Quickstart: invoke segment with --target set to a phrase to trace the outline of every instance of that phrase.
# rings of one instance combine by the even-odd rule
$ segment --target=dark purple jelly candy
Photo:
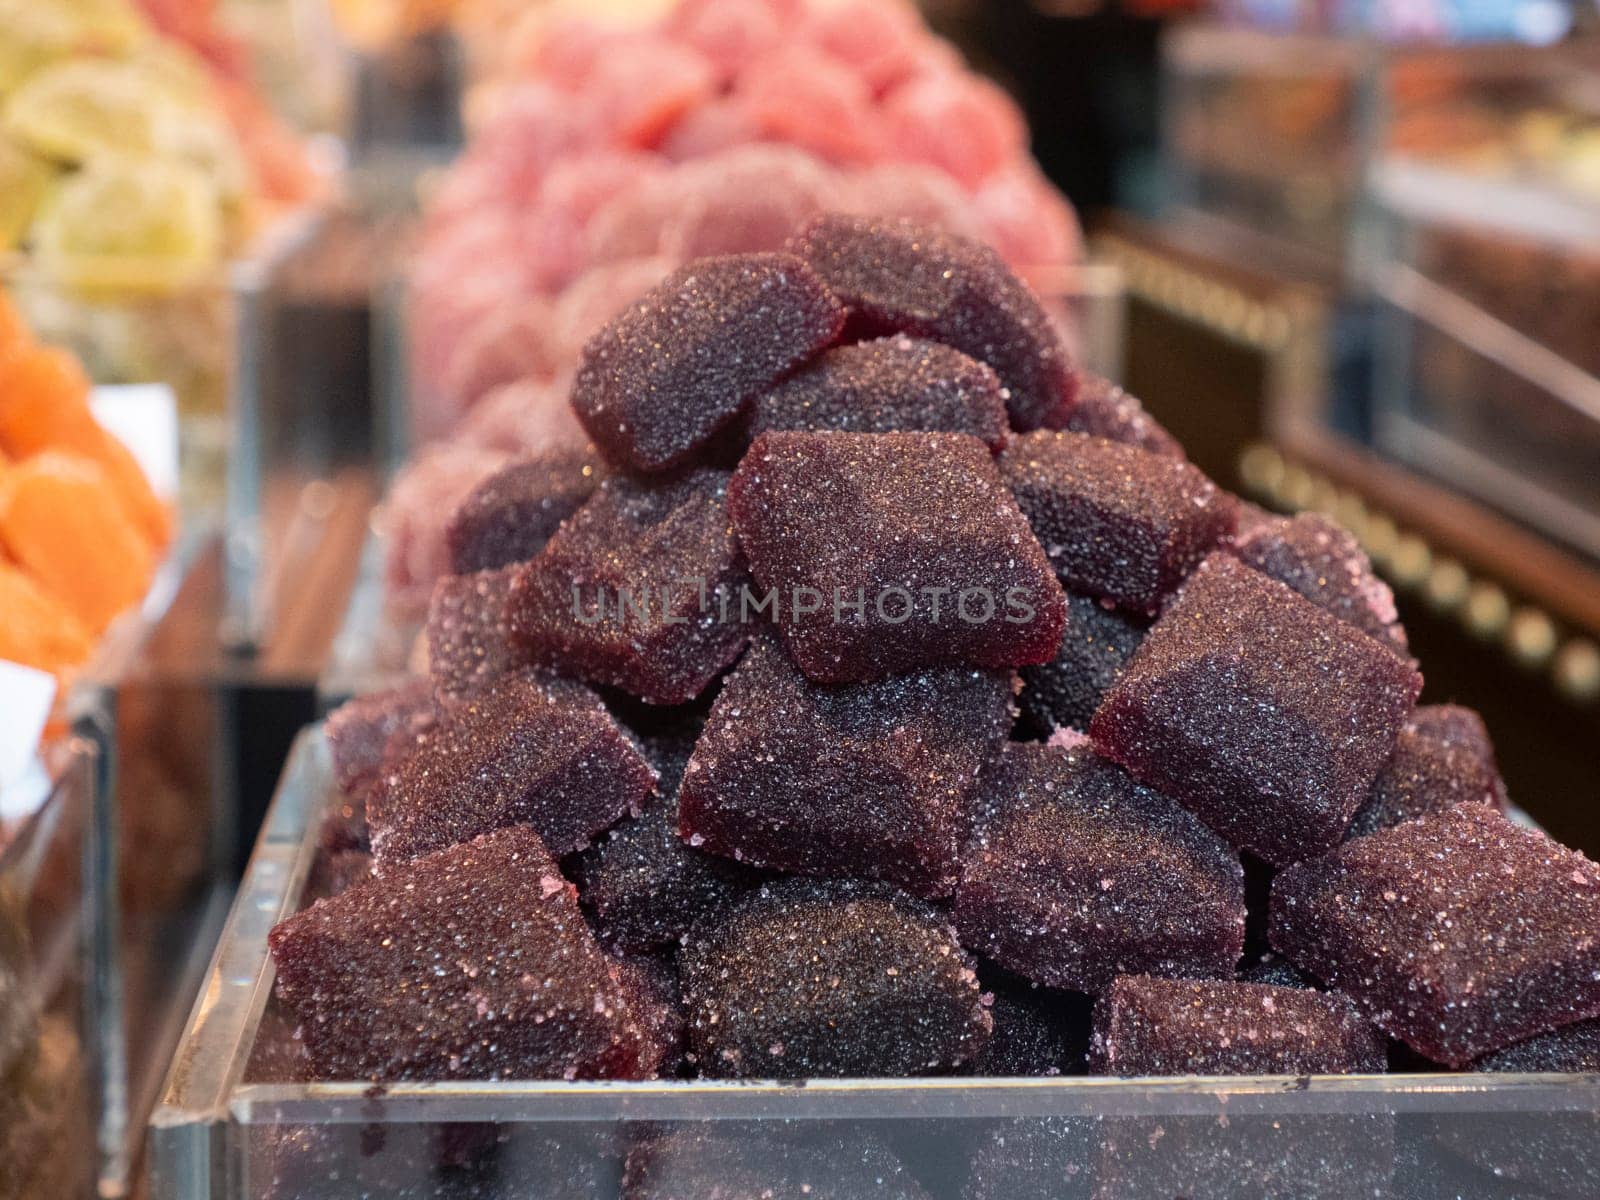
[[[1219,552],[1206,560],[1148,634],[1095,715],[1089,731],[1098,746],[1142,779],[1192,809],[1233,844],[1279,866],[1318,854],[1337,844],[1388,756],[1421,688],[1421,677],[1410,663],[1284,586]]]
[[[728,504],[769,619],[775,621],[791,656],[810,679],[829,684],[878,679],[928,666],[955,664],[999,668],[1049,661],[1059,645],[1066,614],[1066,598],[1030,529],[1001,481],[985,445],[969,435],[933,433],[776,432],[758,438],[732,478]]]
[[[751,436],[772,430],[791,431],[833,430],[870,433],[901,431],[953,432],[974,435],[996,450],[1004,444],[1008,431],[1004,389],[992,368],[942,344],[901,335],[837,347],[829,351],[756,400],[751,419]]]
[[[1040,431],[1013,439],[999,458],[1001,473],[1062,580],[1070,589],[1139,612],[1154,613],[1203,557],[1234,530],[1236,502],[1186,461],[1075,433]]]
[[[846,1122],[702,1122],[667,1127],[641,1140],[628,1155],[621,1194],[623,1200],[927,1200],[927,1194],[883,1140]]]
[[[868,684],[814,685],[792,664],[774,637],[759,637],[722,688],[686,771],[679,799],[679,829],[690,845],[755,866],[792,873],[885,879],[928,898],[950,894],[958,875],[967,799],[981,766],[1004,741],[1011,726],[1012,675],[961,668],[928,669]]]
[[[508,825],[530,824],[558,856],[579,849],[630,811],[638,811],[655,786],[655,773],[595,694],[578,683],[526,674],[504,676],[489,688],[450,708],[436,731],[369,795],[368,816],[379,871]]]
[[[1381,1028],[1433,1061],[1456,1067],[1558,1026],[1600,1015],[1600,867],[1535,830],[1514,824],[1489,807],[1467,804],[1437,812],[1347,843],[1326,856],[1288,868],[1274,880],[1270,937],[1275,948],[1327,984],[1353,997]]]
[[[1346,838],[1358,837],[1460,803],[1477,803],[1503,810],[1507,800],[1505,785],[1499,773],[1487,730],[1476,712],[1458,705],[1420,706],[1397,738],[1394,750],[1375,781],[1367,801],[1353,820]]]
[[[1074,402],[1060,424],[1046,427],[1063,429],[1137,447],[1152,453],[1182,459],[1187,457],[1180,443],[1146,412],[1138,399],[1107,379],[1087,371],[1078,370]]]
[[[844,312],[812,267],[790,254],[760,253],[704,259],[681,268],[598,331],[586,345],[570,398],[579,420],[609,460],[636,472],[658,472],[690,462],[758,395],[836,339],[843,327]]]
[[[1280,955],[1269,952],[1256,962],[1239,970],[1238,977],[1241,982],[1292,988],[1316,988],[1315,982]]]
[[[749,869],[694,848],[678,836],[678,806],[672,797],[663,796],[650,800],[643,815],[621,824],[585,854],[579,869],[581,897],[603,939],[624,950],[639,952],[676,943],[696,921],[725,913],[758,879]]]
[[[386,745],[395,732],[409,725],[414,718],[432,711],[434,704],[431,686],[426,680],[418,680],[349,700],[327,716],[324,732],[329,746],[335,781],[347,793],[377,774]]]
[[[553,538],[536,560],[520,569],[510,604],[514,639],[533,662],[592,682],[612,685],[657,705],[679,704],[697,697],[743,650],[750,628],[739,619],[738,605],[748,582],[728,514],[728,474],[703,469],[670,481],[647,483],[619,477],[608,479]]]
[[[994,1127],[971,1159],[970,1174],[960,1200],[1093,1200],[1102,1137],[1096,1118],[1047,1117],[1009,1120]]]
[[[992,367],[1008,391],[1007,406],[1013,428],[1027,431],[1063,418],[1072,401],[1075,380],[1060,332],[1028,286],[1019,280],[992,249],[978,241],[903,221],[828,214],[812,221],[790,242],[793,251],[808,261],[848,309],[857,328],[878,333],[900,332],[941,342]]]
[[[940,911],[885,884],[795,879],[766,885],[745,899],[725,920],[697,928],[679,954],[692,1046],[700,1073],[709,1077],[885,1077],[923,1075],[952,1070],[977,1058],[993,1028],[972,964]]]
[[[1166,1075],[1285,1075],[1371,1073],[1384,1072],[1387,1060],[1384,1038],[1346,998],[1310,990],[1231,981],[1120,976],[1096,1002],[1090,1054],[1091,1073],[1127,1076]]]
[[[429,673],[438,695],[448,701],[472,695],[518,667],[522,654],[512,643],[508,607],[517,568],[513,566],[471,574],[441,577],[434,586],[425,627]]]
[[[584,922],[572,889],[532,829],[515,826],[417,860],[302,911],[274,927],[269,937],[280,999],[299,1016],[312,1062],[321,1078],[353,1080],[639,1078],[651,1076],[660,1055],[632,1010],[616,972]]]
[[[1108,607],[1098,600],[1069,593],[1066,628],[1058,651],[1051,662],[1022,669],[1023,688],[1019,701],[1022,714],[1039,733],[1048,734],[1058,727],[1085,729],[1104,696],[1144,637],[1149,621]]]
[[[306,885],[307,898],[323,899],[336,896],[371,877],[373,868],[372,854],[359,850],[349,849],[330,852],[321,849],[314,860]]]
[[[1235,552],[1243,562],[1278,581],[1403,655],[1408,649],[1390,588],[1374,573],[1370,561],[1350,532],[1320,514],[1301,514],[1291,518],[1274,518],[1265,523],[1254,522],[1238,536]]]
[[[973,1075],[1009,1077],[1074,1075],[1084,1073],[1093,1001],[1084,995],[1047,988],[987,964],[980,964],[980,982],[985,991],[993,1024],[992,1037],[970,1069]]]
[[[677,968],[671,957],[663,954],[629,954],[614,957],[617,973],[631,1008],[653,1045],[661,1049],[661,1059],[656,1071],[664,1076],[676,1073],[683,1061],[686,1048],[686,1018]]]
[[[454,573],[462,575],[497,569],[533,559],[561,524],[589,499],[601,479],[602,469],[598,454],[590,450],[561,449],[508,465],[479,483],[461,504],[445,530]]]
[[[1511,1046],[1473,1062],[1472,1069],[1478,1071],[1525,1073],[1600,1073],[1600,1018],[1572,1023]]]
[[[974,799],[974,828],[952,914],[965,946],[1011,970],[1047,986],[1094,993],[1118,974],[1144,972],[1168,975],[1231,976],[1242,951],[1245,914],[1242,873],[1237,854],[1199,820],[1169,799],[1135,783],[1122,769],[1090,752],[1071,753],[1049,745],[1012,743],[984,776]]]

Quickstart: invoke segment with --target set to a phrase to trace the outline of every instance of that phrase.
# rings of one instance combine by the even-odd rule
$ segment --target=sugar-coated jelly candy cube
[[[796,879],[766,885],[745,899],[725,920],[696,928],[679,954],[692,1045],[700,1073],[710,1077],[868,1077],[921,1075],[951,1070],[977,1057],[993,1028],[974,969],[945,917],[936,908],[882,883]]]
[[[639,1078],[651,1076],[660,1054],[638,1023],[616,971],[581,917],[575,895],[535,832],[519,825],[408,863],[286,919],[269,934],[279,997],[299,1017],[316,1074],[328,1079],[452,1079]]]
[[[508,825],[531,824],[555,854],[581,849],[630,810],[636,812],[655,786],[655,772],[591,690],[571,681],[521,673],[509,676],[449,707],[436,730],[368,796],[368,820],[379,871]]]
[[[1140,400],[1106,378],[1085,370],[1076,372],[1075,394],[1073,404],[1058,425],[1050,426],[1137,447],[1152,453],[1183,459],[1187,456],[1178,440],[1146,412]]]
[[[701,1122],[658,1126],[654,1135],[642,1138],[628,1153],[621,1189],[622,1200],[929,1200],[926,1192],[883,1140],[852,1122]]]
[[[511,599],[512,633],[532,661],[593,682],[612,685],[657,705],[679,704],[695,698],[739,655],[749,637],[749,626],[738,617],[738,603],[748,580],[729,518],[729,476],[724,472],[701,470],[670,481],[650,483],[617,477],[606,480],[592,497],[552,538],[541,555],[520,571]]]
[[[1149,633],[1097,710],[1089,731],[1097,745],[1143,780],[1183,803],[1235,845],[1278,866],[1316,855],[1337,844],[1384,762],[1421,689],[1422,678],[1410,663],[1294,592],[1220,552],[1205,560]]]
[[[1272,889],[1270,937],[1274,948],[1333,988],[1349,994],[1382,1029],[1433,1061],[1456,1067],[1558,1026],[1600,1015],[1600,866],[1535,830],[1517,825],[1488,807],[1468,803],[1418,818],[1347,843],[1323,857],[1280,872]]]
[[[1398,737],[1393,751],[1380,772],[1365,803],[1352,822],[1346,838],[1354,838],[1460,803],[1479,803],[1503,810],[1507,801],[1506,787],[1499,773],[1489,736],[1480,716],[1471,709],[1454,705],[1420,706]]]
[[[1142,640],[1149,625],[1145,619],[1111,608],[1097,600],[1068,592],[1068,618],[1060,647],[1050,662],[1022,669],[1023,689],[1018,701],[1023,715],[1038,732],[1047,734],[1058,728],[1085,729],[1104,696]]]
[[[970,1069],[973,1074],[983,1076],[1049,1076],[1083,1074],[1090,1027],[1092,1000],[1086,995],[1046,988],[988,964],[980,964],[980,981],[985,990],[993,1025],[992,1037]]]
[[[373,862],[371,854],[358,848],[333,851],[320,848],[310,870],[306,886],[306,897],[321,899],[337,896],[355,885],[371,878]]]
[[[1083,434],[1039,430],[1012,440],[998,460],[1002,475],[1046,551],[1062,582],[1072,589],[1135,611],[1152,613],[1219,541],[1234,531],[1235,501],[1188,462]]]
[[[1600,1019],[1590,1019],[1569,1024],[1506,1048],[1475,1061],[1471,1067],[1476,1071],[1527,1073],[1600,1073]]]
[[[1315,988],[1316,984],[1283,956],[1268,952],[1257,961],[1239,970],[1238,977],[1241,982],[1295,988]]]
[[[517,667],[522,656],[512,642],[508,606],[517,567],[510,567],[442,577],[435,585],[424,630],[427,648],[429,675],[440,698],[463,698],[488,686]]]
[[[560,449],[510,464],[481,481],[458,507],[446,531],[454,573],[463,574],[495,569],[531,560],[539,553],[561,524],[589,499],[601,479],[601,467],[597,456],[584,450]]]
[[[957,879],[967,799],[979,769],[1004,741],[1011,726],[1012,676],[958,667],[927,669],[865,684],[821,685],[810,682],[792,663],[774,637],[758,637],[719,694],[683,778],[678,813],[680,832],[694,845],[750,865],[793,873],[885,879],[924,897],[948,895]]]
[[[952,913],[964,945],[1022,976],[1048,986],[1095,993],[1118,974],[1139,973],[1184,976],[1231,976],[1242,951],[1245,914],[1242,870],[1236,853],[1192,814],[1167,798],[1138,784],[1119,767],[1091,752],[1071,753],[1048,745],[1011,743],[982,779],[973,801],[974,827]]]
[[[1072,399],[1074,380],[1066,349],[1056,326],[1027,285],[1015,277],[994,250],[979,241],[899,220],[832,214],[815,219],[795,235],[790,247],[813,266],[848,309],[857,328],[874,333],[902,332],[944,343],[992,366],[1009,392],[1007,406],[1013,428],[1027,431],[1063,419]]]
[[[756,439],[729,487],[729,506],[745,554],[788,651],[807,676],[825,684],[876,679],[930,665],[960,664],[996,668],[1048,661],[1059,645],[1066,614],[1065,594],[981,441],[965,434],[921,433],[773,432]]]
[[[1404,655],[1407,643],[1390,588],[1374,573],[1371,562],[1350,533],[1326,517],[1315,513],[1251,523],[1238,537],[1235,552],[1242,561],[1290,588]]]
[[[1385,1043],[1377,1029],[1344,997],[1309,990],[1223,980],[1172,979],[1127,974],[1114,980],[1096,1003],[1090,1061],[1091,1073],[1123,1075],[1340,1074],[1384,1071],[1387,1062]]]
[[[762,253],[706,259],[682,268],[600,330],[585,346],[571,401],[582,424],[609,460],[634,471],[655,472],[689,463],[756,397],[788,372],[834,341],[843,327],[844,311],[808,264],[789,254]]]
[[[661,1049],[661,1058],[656,1071],[665,1076],[675,1073],[682,1065],[686,1044],[686,1015],[683,1007],[680,981],[675,963],[669,954],[640,954],[615,955],[613,961],[632,1010],[653,1044]]]
[[[329,747],[335,781],[346,793],[378,771],[385,748],[391,736],[418,715],[433,712],[434,706],[431,686],[426,680],[414,680],[390,688],[353,698],[330,713],[325,721],[325,735]]]
[[[859,432],[921,431],[967,433],[980,438],[995,450],[1004,444],[1008,429],[1003,388],[991,368],[947,346],[902,335],[835,347],[756,400],[750,428],[757,435],[768,430],[841,430]]]
[[[608,942],[632,953],[677,943],[697,921],[725,913],[759,878],[748,868],[695,847],[679,836],[677,783],[688,760],[687,751],[682,758],[651,755],[661,774],[661,785],[641,816],[624,822],[597,843],[581,860],[579,875],[581,898],[601,936]]]

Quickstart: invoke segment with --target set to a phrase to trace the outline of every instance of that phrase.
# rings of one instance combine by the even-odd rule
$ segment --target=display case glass
[[[315,729],[295,749],[170,1075],[151,1129],[152,1191],[175,1199],[386,1196],[703,1197],[737,1186],[739,1195],[944,1197],[1055,1200],[1079,1196],[1169,1200],[1173,1195],[1339,1197],[1472,1195],[1476,1200],[1522,1197],[1552,1187],[1562,1196],[1600,1167],[1600,1077],[1434,1074],[1335,1077],[1124,1080],[1099,1078],[849,1080],[628,1083],[533,1081],[438,1083],[307,1082],[294,1024],[274,1000],[267,931],[308,900],[322,814],[335,797],[325,742]]]

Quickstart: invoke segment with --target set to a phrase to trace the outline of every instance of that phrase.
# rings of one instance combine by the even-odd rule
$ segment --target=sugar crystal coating
[[[1316,983],[1281,956],[1268,952],[1257,961],[1239,971],[1238,976],[1240,982],[1296,988],[1316,988]]]
[[[979,241],[904,221],[827,214],[809,223],[790,241],[792,250],[810,263],[849,310],[856,327],[873,333],[902,332],[943,343],[992,366],[1009,392],[1007,406],[1014,429],[1030,430],[1062,417],[1071,402],[1074,379],[1061,335],[1036,297],[1007,267],[994,251]]]
[[[588,503],[564,524],[537,559],[520,569],[510,601],[513,636],[534,663],[593,682],[612,685],[658,705],[678,704],[696,698],[743,650],[750,628],[737,619],[736,605],[748,579],[728,515],[728,475],[707,468],[669,481],[649,483],[618,477],[605,480]]]
[[[1091,1073],[1123,1075],[1341,1074],[1382,1072],[1387,1064],[1384,1039],[1345,998],[1309,990],[1231,981],[1120,976],[1096,1002],[1090,1058]]]
[[[349,700],[328,715],[325,726],[335,780],[340,788],[348,792],[377,772],[386,745],[392,734],[420,713],[432,712],[433,704],[432,688],[427,682],[420,679]]]
[[[1012,676],[957,667],[929,669],[864,684],[822,685],[812,683],[792,664],[774,637],[759,637],[723,686],[685,773],[678,809],[679,830],[694,846],[742,862],[785,872],[885,879],[926,897],[948,895],[958,875],[967,799],[981,766],[1005,739],[1011,725]]]
[[[753,399],[792,369],[834,341],[843,327],[844,311],[811,267],[793,255],[762,253],[705,259],[677,270],[642,299],[611,320],[585,346],[571,401],[581,423],[610,460],[635,471],[656,472],[688,463]]]
[[[1358,837],[1460,803],[1479,803],[1503,810],[1507,799],[1486,728],[1477,713],[1459,705],[1420,706],[1397,738],[1394,750],[1377,777],[1367,801],[1352,822],[1346,838]]]
[[[927,1194],[882,1139],[846,1122],[748,1123],[703,1122],[663,1127],[663,1131],[642,1141],[628,1154],[621,1193],[623,1200],[928,1200]]]
[[[752,436],[770,430],[837,430],[869,433],[913,431],[968,433],[997,449],[1004,444],[1008,430],[1004,391],[992,368],[942,344],[900,335],[837,347],[828,351],[756,400],[751,419]]]
[[[682,1004],[681,984],[675,962],[667,954],[628,954],[613,957],[618,977],[632,1011],[654,1047],[658,1047],[661,1055],[657,1070],[663,1076],[672,1075],[681,1067],[686,1049],[686,1015]]]
[[[1284,586],[1219,552],[1204,562],[1148,634],[1095,715],[1089,731],[1098,747],[1142,779],[1190,808],[1232,843],[1278,866],[1321,853],[1337,843],[1374,781],[1421,689],[1421,677],[1409,663]]]
[[[458,507],[445,532],[455,574],[464,574],[495,569],[534,559],[560,525],[590,498],[603,473],[598,456],[588,449],[563,448],[507,465],[478,484]]]
[[[637,953],[678,942],[697,921],[723,914],[760,878],[749,868],[695,847],[679,836],[678,786],[694,745],[693,737],[674,739],[682,745],[647,743],[647,750],[661,777],[657,795],[647,802],[644,813],[617,826],[585,855],[579,866],[580,895],[604,941]]]
[[[1085,729],[1108,689],[1114,683],[1144,637],[1148,621],[1109,607],[1097,600],[1068,592],[1068,618],[1060,646],[1051,662],[1021,669],[1024,688],[1018,700],[1022,713],[1039,733],[1048,733],[1057,728]]]
[[[1484,806],[1467,804],[1436,812],[1349,842],[1326,856],[1285,869],[1273,883],[1270,935],[1274,948],[1330,986],[1352,996],[1378,1026],[1433,1061],[1456,1067],[1558,1026],[1600,1015],[1600,866]]]
[[[516,826],[423,858],[316,904],[278,924],[269,935],[280,999],[298,1016],[317,1075],[332,1079],[648,1078],[659,1055],[641,1028],[611,964],[584,923],[572,890],[533,830]]]
[[[1059,645],[1066,612],[1065,597],[1039,545],[1000,479],[986,446],[969,435],[934,433],[773,432],[757,439],[733,476],[728,504],[763,600],[775,592],[775,620],[789,653],[810,679],[829,684],[875,679],[925,666],[956,664],[997,668],[1048,661]]]
[[[1475,1061],[1471,1069],[1478,1071],[1533,1073],[1600,1073],[1600,1018],[1572,1023],[1513,1045]]]
[[[1075,591],[1107,600],[1134,611],[1153,613],[1205,555],[1234,530],[1235,501],[1186,461],[1082,434],[1042,430],[1013,439],[999,458],[1001,473],[1064,584]]]
[[[637,810],[654,788],[656,774],[592,691],[574,682],[524,673],[502,677],[494,685],[449,708],[437,728],[368,798],[368,816],[379,871],[508,825],[531,824],[555,854],[578,850],[628,812]]]
[[[974,1075],[1008,1077],[1083,1074],[1089,1034],[1092,1002],[1088,996],[1045,988],[1000,969],[980,963],[980,980],[991,1000],[988,1007],[993,1021],[992,1037],[970,1069]]]
[[[1053,987],[1096,992],[1118,974],[1146,972],[1168,975],[1231,976],[1242,950],[1245,918],[1242,871],[1236,853],[1194,816],[1165,797],[1135,783],[1123,770],[1092,752],[1075,753],[1036,744],[1011,743],[983,778],[974,801],[974,832],[954,902],[953,919],[965,946],[1032,980]]]
[[[1406,634],[1400,623],[1391,590],[1374,572],[1371,563],[1351,533],[1326,517],[1313,513],[1250,523],[1249,528],[1242,529],[1234,551],[1242,561],[1288,587],[1402,654],[1407,650]]]
[[[522,656],[512,641],[508,605],[517,568],[513,566],[461,575],[443,576],[435,585],[424,630],[427,645],[429,674],[438,695],[444,698],[461,698],[483,689],[518,666]]]
[[[884,884],[796,879],[766,885],[742,902],[725,920],[697,928],[679,955],[693,1048],[702,1074],[712,1077],[866,1077],[923,1075],[953,1069],[977,1057],[991,1033],[992,1021],[983,1004],[975,971],[945,918],[934,908]]]
[[[1137,447],[1152,453],[1183,459],[1187,455],[1174,437],[1145,411],[1140,400],[1105,378],[1083,369],[1076,372],[1076,383],[1073,403],[1061,423],[1046,425]]]

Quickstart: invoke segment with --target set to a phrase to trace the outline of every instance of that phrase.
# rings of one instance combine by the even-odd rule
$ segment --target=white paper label
[[[126,446],[144,471],[157,495],[166,500],[174,499],[178,488],[179,458],[179,432],[176,399],[172,389],[164,384],[98,386],[93,391],[90,402],[93,415],[109,432]]]
[[[0,811],[11,817],[13,804],[19,802],[16,792],[31,790],[19,787],[37,764],[38,747],[54,703],[57,685],[55,677],[48,673],[7,661],[0,661]]]

